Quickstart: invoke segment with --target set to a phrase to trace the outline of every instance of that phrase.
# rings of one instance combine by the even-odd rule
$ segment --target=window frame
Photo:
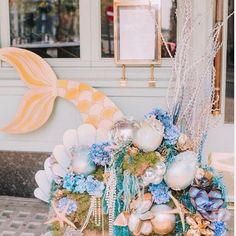
[[[79,0],[80,7],[80,58],[46,58],[45,60],[57,71],[58,68],[73,69],[71,68],[85,67],[94,68],[98,67],[107,68],[119,68],[120,66],[115,64],[114,58],[102,58],[101,53],[101,1],[99,0]],[[0,43],[1,47],[10,47],[10,30],[9,7],[9,0],[1,0],[0,7]],[[171,58],[162,58],[162,63],[158,68],[165,67],[171,68]],[[0,67],[8,67],[10,66],[3,62],[0,65]],[[143,70],[144,75],[147,66],[142,66]],[[129,66],[129,68],[135,68],[135,66]]]

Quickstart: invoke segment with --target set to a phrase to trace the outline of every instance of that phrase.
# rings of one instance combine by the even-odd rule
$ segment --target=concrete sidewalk
[[[36,199],[0,196],[0,236],[39,236],[47,232],[48,226],[43,224],[47,219],[48,209],[47,204],[40,201]]]

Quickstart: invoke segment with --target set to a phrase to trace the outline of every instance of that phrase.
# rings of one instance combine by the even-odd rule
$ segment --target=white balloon
[[[174,157],[174,159],[173,163],[171,163],[166,172],[164,179],[167,184],[171,189],[176,190],[182,190],[188,187],[193,181],[196,173],[197,167],[197,157],[195,153],[191,151],[186,151],[181,153]]]
[[[141,149],[145,152],[150,152],[156,150],[160,145],[163,139],[163,127],[161,123],[159,121],[156,125],[157,128],[155,128],[148,124],[148,122],[144,121],[142,123],[141,121],[141,126],[135,133],[133,141],[134,145],[135,145],[140,149]],[[159,128],[158,130],[156,129]]]

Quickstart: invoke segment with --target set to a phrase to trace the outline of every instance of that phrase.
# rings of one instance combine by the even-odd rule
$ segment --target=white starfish
[[[175,198],[175,196],[174,198],[170,192],[168,193],[169,195],[173,201],[176,207],[175,209],[165,212],[165,213],[174,214],[178,214],[180,217],[182,225],[183,231],[184,233],[185,229],[185,221],[184,217],[186,213],[187,214],[188,212],[184,206]]]
[[[66,213],[69,207],[70,203],[70,202],[69,200],[64,210],[61,213],[59,210],[56,206],[54,201],[52,201],[52,207],[54,211],[56,214],[56,216],[44,223],[47,224],[53,224],[51,223],[56,222],[58,221],[61,229],[62,228],[64,227],[64,223],[68,223],[67,224],[75,229],[76,229],[76,226],[67,218],[66,217]]]

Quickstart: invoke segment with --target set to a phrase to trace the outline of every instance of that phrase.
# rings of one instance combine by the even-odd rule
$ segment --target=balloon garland
[[[110,131],[108,140],[97,140],[96,129],[91,125],[85,124],[78,127],[84,136],[91,137],[91,131],[93,127],[95,144],[88,140],[79,145],[73,134],[73,130],[67,131],[63,139],[65,149],[56,147],[52,155],[49,159],[49,164],[46,172],[52,175],[51,188],[47,195],[53,210],[53,217],[45,223],[52,225],[52,230],[55,235],[73,235],[72,232],[86,235],[92,232],[103,235],[107,233],[114,236],[127,235],[203,235],[223,235],[227,230],[225,221],[229,217],[226,207],[226,199],[225,187],[219,174],[209,166],[202,166],[198,161],[197,155],[193,150],[192,140],[180,131],[174,123],[171,115],[161,109],[156,109],[146,115],[144,120],[140,121],[124,118],[114,123]],[[40,187],[35,193],[39,194]]]

